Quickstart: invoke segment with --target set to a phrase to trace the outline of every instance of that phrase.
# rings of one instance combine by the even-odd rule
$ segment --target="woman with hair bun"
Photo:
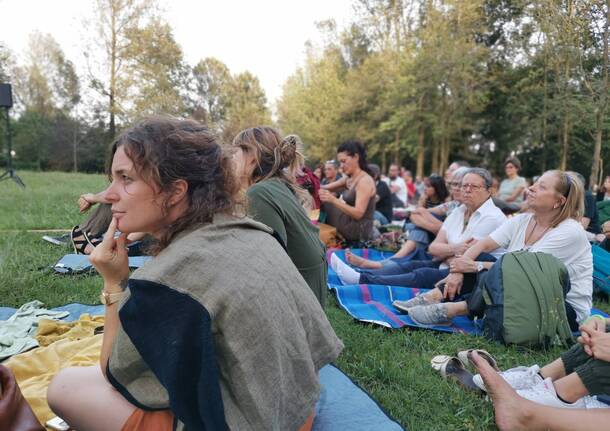
[[[307,283],[320,303],[324,307],[327,288],[327,267],[324,247],[319,238],[319,229],[312,224],[301,203],[309,198],[308,192],[298,185],[293,174],[302,163],[303,157],[297,148],[298,140],[292,136],[282,139],[278,131],[270,127],[260,126],[241,131],[233,140],[232,146],[235,150],[234,157],[235,166],[242,190],[246,191],[248,215],[272,228],[276,236]]]
[[[340,234],[348,241],[364,241],[372,239],[374,235],[373,225],[376,202],[376,189],[375,182],[369,172],[366,157],[366,151],[362,143],[355,141],[348,141],[338,146],[337,155],[342,170],[345,175],[337,181],[323,186],[320,192],[320,198],[323,203],[322,210],[327,214],[326,223],[335,227]],[[341,196],[337,198],[332,192],[343,192]]]
[[[235,198],[240,188],[232,172],[232,162],[209,129],[193,121],[155,118],[144,121],[120,134],[111,149],[110,183],[104,197],[111,205],[113,218],[101,244],[96,247],[89,258],[104,280],[101,299],[105,307],[105,321],[99,366],[66,368],[59,372],[48,387],[47,399],[51,409],[74,429],[114,431],[229,430],[310,430],[315,407],[320,395],[319,368],[336,359],[342,347],[314,296],[266,225],[235,214]],[[154,258],[130,275],[126,248],[127,234],[140,231],[155,237]]]

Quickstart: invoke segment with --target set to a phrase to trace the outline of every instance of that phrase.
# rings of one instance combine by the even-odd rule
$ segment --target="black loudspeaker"
[[[0,84],[0,107],[11,108],[13,104],[12,95],[12,89],[10,84]]]

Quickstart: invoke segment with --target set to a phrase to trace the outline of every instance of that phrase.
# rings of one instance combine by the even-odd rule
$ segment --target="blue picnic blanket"
[[[89,305],[76,303],[72,303],[51,309],[53,311],[66,311],[70,313],[69,315],[61,320],[66,321],[71,321],[78,320],[81,314],[87,313],[91,315],[104,315],[104,305]],[[6,320],[15,313],[16,309],[9,307],[0,307],[0,320]]]
[[[407,300],[422,292],[426,293],[427,289],[419,289],[395,286],[362,284],[360,285],[329,285],[331,290],[335,293],[339,305],[352,317],[363,322],[376,324],[385,327],[394,329],[398,328],[409,327],[430,329],[443,332],[477,335],[482,335],[482,329],[465,316],[455,317],[451,326],[442,326],[420,325],[412,321],[408,315],[401,312],[392,306],[393,300]],[[592,314],[599,314],[608,317],[606,313],[596,309],[592,309]]]
[[[397,431],[405,429],[390,417],[384,411],[369,395],[340,370],[332,365],[327,365],[320,370],[320,382],[322,387],[320,399],[316,406],[316,414],[312,429],[314,431],[336,431],[340,430],[361,431]]]
[[[367,392],[362,389],[340,370],[332,365],[327,365],[320,370],[321,395],[316,407],[316,414],[313,425],[312,430],[317,431],[334,431],[339,430],[362,431],[376,430],[381,431],[399,431],[404,429],[387,414]],[[93,315],[104,315],[104,305],[89,305],[73,303],[51,309],[55,311],[68,311],[70,315],[61,320],[70,321],[77,320],[81,314],[86,313]],[[0,307],[0,320],[6,320],[15,312],[16,308]]]
[[[93,270],[93,266],[89,260],[87,255],[77,254],[66,254],[52,268],[57,272],[63,274],[76,274],[88,271]],[[153,258],[150,256],[129,256],[128,261],[129,268],[138,268],[144,265],[149,260]]]
[[[350,249],[350,252],[355,255],[374,261],[379,261],[387,259],[393,256],[394,252],[385,252],[374,249],[369,249],[366,248],[362,249]],[[341,285],[343,284],[329,264],[328,273],[328,283],[330,289],[330,285]],[[327,255],[327,261],[330,262],[330,257],[332,253],[336,254],[339,258],[345,262],[347,262],[345,255],[345,250],[341,249],[329,249]],[[414,254],[413,257],[419,256]]]

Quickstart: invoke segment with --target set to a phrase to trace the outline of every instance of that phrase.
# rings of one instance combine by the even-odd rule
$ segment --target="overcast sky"
[[[316,21],[333,18],[339,26],[348,23],[352,15],[351,0],[241,0],[237,1],[209,0],[160,0],[165,16],[173,28],[175,38],[182,47],[187,61],[192,65],[206,57],[216,57],[225,63],[234,74],[248,69],[259,78],[266,92],[268,99],[271,103],[281,95],[281,86],[285,80],[303,60],[305,42],[310,39],[316,40],[320,37],[315,25]],[[69,58],[81,68],[84,64],[82,41],[87,30],[83,27],[83,18],[91,14],[93,7],[92,0],[0,0],[0,40],[21,58],[27,46],[29,34],[35,30],[52,35],[59,43]]]

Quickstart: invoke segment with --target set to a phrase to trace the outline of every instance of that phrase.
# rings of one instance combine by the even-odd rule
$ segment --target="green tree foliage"
[[[309,47],[304,64],[286,81],[278,109],[279,121],[283,128],[304,137],[315,158],[329,157],[337,144],[350,135],[366,142],[370,156],[385,167],[390,159],[416,168],[419,175],[430,171],[442,172],[451,159],[463,159],[489,167],[501,175],[503,159],[512,154],[523,158],[526,176],[538,175],[542,170],[558,167],[575,169],[587,175],[609,155],[608,136],[608,34],[609,1],[602,0],[355,0],[356,19],[341,31],[327,23],[321,26],[325,43],[318,49]]]
[[[257,77],[246,71],[235,76],[230,80],[226,94],[226,117],[222,126],[222,135],[225,142],[230,142],[240,130],[250,127],[266,124],[271,124],[271,118],[264,92]]]
[[[90,79],[92,88],[107,100],[107,109],[109,120],[109,134],[111,140],[116,135],[117,127],[117,117],[128,121],[127,114],[132,78],[127,69],[132,65],[134,50],[130,47],[134,40],[130,36],[143,26],[154,10],[154,0],[95,0],[95,10],[94,25],[97,31],[91,45],[85,53],[89,60]],[[94,56],[97,52],[101,53],[101,57]]]
[[[341,52],[335,47],[328,47],[320,56],[316,55],[312,48],[308,50],[304,66],[296,71],[284,84],[283,94],[278,103],[279,126],[287,133],[298,133],[303,140],[307,154],[313,159],[322,160],[334,157],[336,145],[343,136],[340,129],[345,126],[342,111],[346,88],[345,76],[346,68]]]
[[[228,67],[218,59],[214,58],[206,58],[195,65],[193,69],[193,76],[195,88],[194,105],[194,116],[199,119],[220,129],[226,118],[228,99],[229,98],[228,91],[232,81],[232,77]]]
[[[185,101],[183,97],[188,81],[189,67],[184,63],[182,50],[173,37],[172,31],[169,25],[154,17],[144,28],[132,27],[125,33],[129,43],[125,51],[125,55],[129,60],[126,81],[131,89],[130,94],[132,108],[128,112],[128,118],[133,119],[156,114],[180,115],[185,112]]]

